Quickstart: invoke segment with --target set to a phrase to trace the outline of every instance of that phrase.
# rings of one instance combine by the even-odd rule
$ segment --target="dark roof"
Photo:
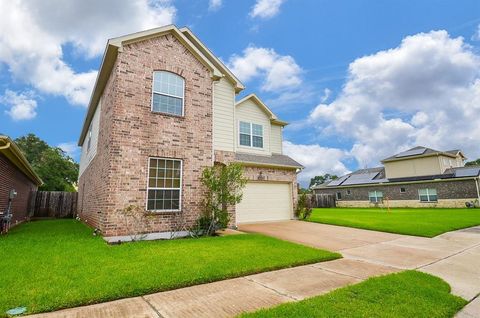
[[[396,154],[384,159],[380,162],[387,162],[391,161],[402,160],[406,158],[410,158],[419,156],[438,155],[443,155],[447,156],[454,157],[459,153],[463,155],[460,150],[456,149],[447,151],[439,151],[434,149],[421,146],[418,146]]]
[[[357,170],[349,174],[343,176],[339,178],[323,184],[312,187],[315,188],[324,188],[342,186],[352,185],[369,184],[375,184],[389,181],[385,177],[385,171],[384,167],[376,167],[374,168],[368,168]]]
[[[236,153],[235,158],[237,162],[248,163],[258,165],[274,166],[278,166],[296,168],[303,168],[303,166],[288,156],[279,154],[273,154],[270,156],[249,154],[245,153]]]
[[[447,169],[443,174],[434,175],[418,176],[385,179],[385,171],[383,167],[365,169],[361,169],[341,177],[328,183],[327,183],[312,187],[316,189],[334,187],[346,187],[356,185],[403,182],[423,181],[443,179],[447,179],[471,177],[480,177],[480,165],[478,166],[471,166],[451,168]]]

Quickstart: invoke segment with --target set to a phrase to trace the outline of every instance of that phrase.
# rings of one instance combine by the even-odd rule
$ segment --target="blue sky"
[[[82,126],[87,103],[107,38],[169,23],[188,27],[243,80],[247,88],[241,95],[256,92],[282,119],[292,123],[285,130],[285,151],[307,167],[300,180],[326,172],[341,174],[360,167],[375,166],[382,157],[418,144],[442,149],[461,148],[473,159],[479,157],[480,121],[480,0],[381,1],[261,0],[244,1],[222,0],[129,1],[105,0],[100,6],[94,0],[76,1],[45,0],[41,5],[36,1],[20,0],[0,3],[0,11],[8,13],[0,24],[0,132],[16,137],[32,132],[54,145],[62,145],[77,160],[79,152],[74,146]]]

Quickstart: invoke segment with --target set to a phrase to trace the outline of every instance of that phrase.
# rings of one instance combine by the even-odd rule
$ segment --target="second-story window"
[[[263,126],[258,124],[249,123],[249,122],[240,121],[239,128],[239,142],[241,146],[253,147],[258,148],[263,148]]]
[[[162,71],[157,71],[153,73],[152,102],[152,111],[175,115],[179,116],[183,116],[184,100],[184,79],[178,75],[170,72]]]

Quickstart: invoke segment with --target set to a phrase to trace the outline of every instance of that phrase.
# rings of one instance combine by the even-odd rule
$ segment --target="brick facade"
[[[145,207],[147,191],[148,157],[157,157],[179,159],[183,160],[182,193],[182,201],[181,212],[172,212],[152,213],[145,230],[151,232],[169,231],[176,228],[181,216],[181,221],[191,225],[198,217],[201,211],[202,192],[200,178],[203,168],[213,164],[212,133],[212,81],[209,70],[202,64],[172,35],[166,35],[123,46],[118,56],[108,84],[103,94],[98,147],[96,156],[81,177],[79,190],[80,216],[102,231],[105,236],[128,235],[128,230],[120,216],[120,211],[129,205]],[[153,72],[161,70],[169,71],[184,77],[185,83],[184,117],[172,116],[152,112],[151,107]]]
[[[10,190],[15,189],[17,193],[16,197],[12,202],[12,210],[13,214],[12,221],[12,225],[24,221],[28,219],[28,205],[31,192],[37,190],[37,185],[33,182],[14,165],[2,154],[0,152],[0,211],[5,211],[7,207],[9,194]]]
[[[470,180],[448,180],[432,182],[428,182],[404,184],[387,184],[366,186],[352,187],[331,188],[316,189],[315,193],[319,193],[336,195],[339,191],[341,194],[341,200],[337,200],[337,206],[370,206],[368,192],[373,191],[382,191],[384,199],[388,197],[392,206],[404,207],[430,207],[433,205],[445,207],[465,207],[464,203],[468,201],[475,200],[478,196],[474,178]],[[418,189],[433,188],[437,190],[438,203],[427,203],[419,201]],[[405,192],[401,192],[401,188],[404,188]],[[348,190],[351,193],[347,194]]]

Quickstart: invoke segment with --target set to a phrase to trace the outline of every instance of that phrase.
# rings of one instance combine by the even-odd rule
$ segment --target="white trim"
[[[265,139],[264,135],[265,135],[264,125],[246,121],[244,120],[239,120],[238,123],[238,147],[242,148],[253,149],[265,149],[264,144],[265,146]],[[242,122],[250,125],[250,146],[242,145],[240,142],[240,138],[241,132],[240,125]],[[253,134],[253,124],[257,125],[262,127],[262,136],[256,135]],[[253,139],[254,135],[256,137],[261,137],[262,139],[262,147],[259,147],[253,146]],[[245,135],[247,134],[242,133]]]
[[[145,205],[145,210],[151,213],[159,213],[178,212],[182,212],[182,206],[183,184],[183,160],[177,158],[155,157],[147,157],[147,182],[146,186]],[[150,159],[158,159],[163,160],[180,161],[180,184],[179,188],[150,188],[149,183],[150,175],[149,177],[150,167]],[[148,190],[179,190],[179,209],[159,210],[148,210]]]
[[[422,202],[428,202],[426,203],[434,202],[438,202],[438,194],[436,188],[421,188],[423,189],[418,189],[418,193],[419,201]],[[420,191],[422,190],[426,190],[427,201],[422,201],[421,198]],[[431,201],[430,196],[434,196],[433,195],[436,197],[436,200],[432,200]],[[430,195],[429,190],[434,190],[435,192],[435,194],[431,194]]]
[[[167,232],[158,232],[145,234],[141,234],[137,235],[138,239],[143,241],[144,240],[151,240],[172,239],[186,237],[190,235],[190,232],[186,231],[171,231]],[[129,242],[133,241],[132,236],[134,239],[135,235],[126,235],[124,236],[117,236],[103,237],[103,239],[109,243],[125,242]]]
[[[157,70],[152,72],[151,95],[151,112],[174,116],[179,116],[184,117],[185,115],[185,78],[176,73],[170,71],[164,70]],[[155,77],[155,73],[162,73],[160,72],[170,73],[175,75],[181,78],[183,82],[182,81],[183,87],[182,86],[183,93],[183,97],[173,95],[165,93],[157,92],[156,93],[154,89]],[[153,108],[153,100],[154,94],[162,95],[175,98],[182,99],[182,108],[181,115],[166,112],[156,111]]]
[[[383,191],[378,190],[374,190],[372,191],[368,191],[369,202],[374,203],[379,203],[383,202]],[[371,198],[374,198],[375,200],[376,201],[372,201]],[[373,193],[374,195],[372,196],[369,194]],[[381,196],[378,195],[381,194]],[[381,200],[378,199],[381,198]]]

